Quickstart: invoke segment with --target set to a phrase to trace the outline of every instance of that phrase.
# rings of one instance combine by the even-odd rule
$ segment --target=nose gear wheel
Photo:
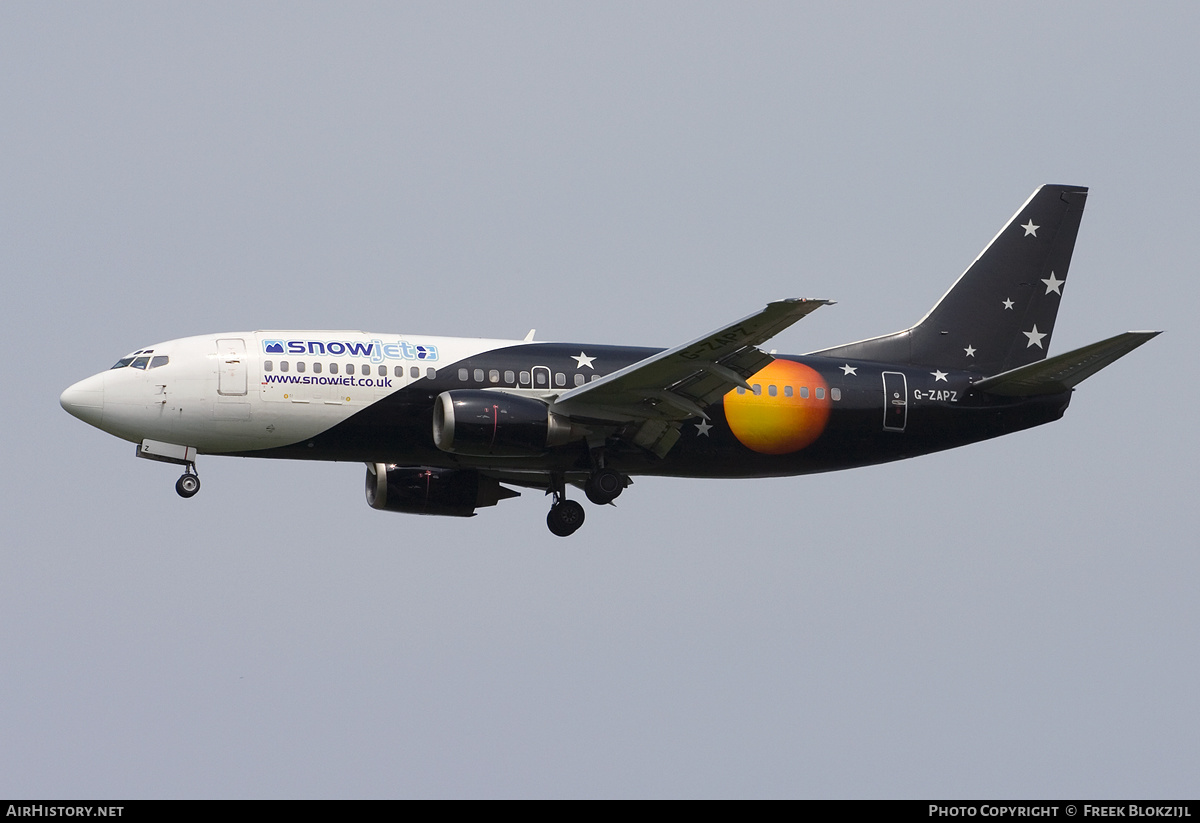
[[[184,474],[179,477],[175,485],[175,490],[180,497],[187,499],[192,497],[197,494],[200,489],[200,480],[198,476],[195,472],[194,465],[189,464]]]

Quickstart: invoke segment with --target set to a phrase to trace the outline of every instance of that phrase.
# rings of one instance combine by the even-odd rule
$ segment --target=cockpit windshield
[[[165,355],[152,356],[154,349],[140,350],[122,358],[113,365],[110,370],[130,367],[144,370],[157,368],[169,364],[169,357]]]

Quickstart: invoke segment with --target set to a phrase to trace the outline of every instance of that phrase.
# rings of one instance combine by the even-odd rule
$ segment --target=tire
[[[551,507],[547,517],[547,525],[551,532],[557,536],[562,537],[570,536],[582,526],[585,518],[585,513],[581,504],[572,500],[564,500]]]
[[[200,481],[197,475],[191,474],[183,474],[177,481],[175,485],[175,490],[179,496],[186,499],[194,496],[200,489]]]
[[[607,505],[617,498],[622,492],[625,486],[624,477],[618,472],[612,469],[601,469],[590,476],[585,484],[585,494],[591,502],[597,505]]]

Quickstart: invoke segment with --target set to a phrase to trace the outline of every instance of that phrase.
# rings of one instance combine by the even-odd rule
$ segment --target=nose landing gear
[[[151,440],[147,439],[138,444],[136,451],[137,457],[184,466],[184,474],[176,481],[175,490],[179,496],[186,499],[194,496],[200,490],[200,480],[195,468],[197,449],[193,447]]]

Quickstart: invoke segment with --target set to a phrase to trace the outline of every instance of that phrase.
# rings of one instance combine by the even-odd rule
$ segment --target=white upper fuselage
[[[426,375],[428,371],[498,347],[520,345],[520,341],[433,337],[409,337],[353,331],[306,331],[286,330],[213,334],[166,341],[126,356],[115,366],[70,386],[62,395],[59,402],[69,413],[111,434],[136,443],[147,439],[190,445],[202,453],[256,450],[296,442],[330,428],[368,405]]]

